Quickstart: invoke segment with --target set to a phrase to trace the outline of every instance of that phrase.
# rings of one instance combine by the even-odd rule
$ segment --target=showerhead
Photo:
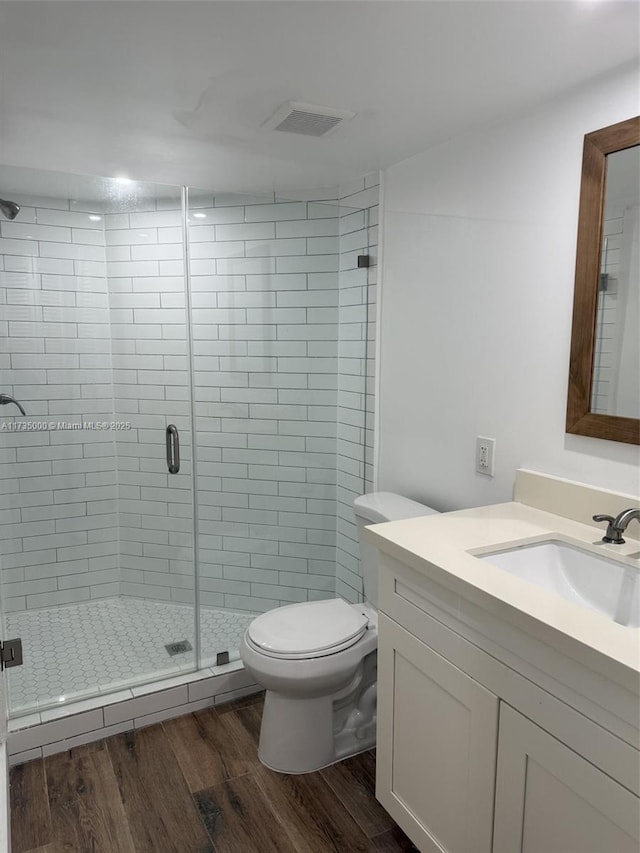
[[[0,199],[0,210],[8,219],[12,220],[16,218],[20,210],[20,206],[16,203],[8,200]]]

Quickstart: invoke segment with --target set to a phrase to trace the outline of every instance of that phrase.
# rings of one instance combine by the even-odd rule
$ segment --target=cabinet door
[[[419,848],[427,853],[487,853],[491,852],[498,713],[498,701],[495,696],[382,613],[379,618],[377,796],[384,806]]]
[[[636,796],[579,755],[507,705],[502,704],[500,714],[494,843],[494,853],[639,853],[639,802]]]

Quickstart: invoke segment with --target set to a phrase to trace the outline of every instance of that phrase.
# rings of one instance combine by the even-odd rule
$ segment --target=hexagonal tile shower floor
[[[22,637],[25,665],[8,671],[10,710],[14,715],[33,710],[147,681],[152,681],[194,669],[194,649],[179,653],[167,648],[184,641],[194,648],[193,608],[183,605],[124,598],[96,601],[6,614],[7,637]],[[229,651],[229,660],[237,659],[240,640],[253,615],[248,613],[202,608],[201,613],[202,667],[215,665],[217,652]]]

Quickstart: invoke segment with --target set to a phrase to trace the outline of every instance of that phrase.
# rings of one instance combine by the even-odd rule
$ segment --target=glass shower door
[[[183,191],[178,187],[126,183],[112,188],[105,228],[111,327],[115,423],[123,426],[116,434],[120,584],[119,609],[124,630],[128,635],[122,653],[139,669],[139,679],[153,680],[196,668],[193,491],[189,340],[187,318]]]
[[[19,714],[150,681],[195,668],[195,631],[189,353],[185,305],[183,202],[181,188],[1,167],[0,194],[21,206],[15,219],[0,218],[1,392],[16,398],[26,413],[9,404],[0,411],[0,543],[2,588],[8,633],[23,638],[25,665],[9,676],[10,711]]]

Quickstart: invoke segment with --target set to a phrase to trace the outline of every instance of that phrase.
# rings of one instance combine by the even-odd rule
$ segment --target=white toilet
[[[377,549],[362,540],[361,532],[365,525],[432,514],[437,511],[391,492],[377,492],[355,498],[354,507],[358,526],[365,604],[349,604],[340,598],[288,605],[267,612],[254,619],[245,633],[240,650],[246,669],[266,691],[259,746],[259,758],[268,768],[285,773],[304,773],[314,771],[373,746],[376,738],[377,612]]]

